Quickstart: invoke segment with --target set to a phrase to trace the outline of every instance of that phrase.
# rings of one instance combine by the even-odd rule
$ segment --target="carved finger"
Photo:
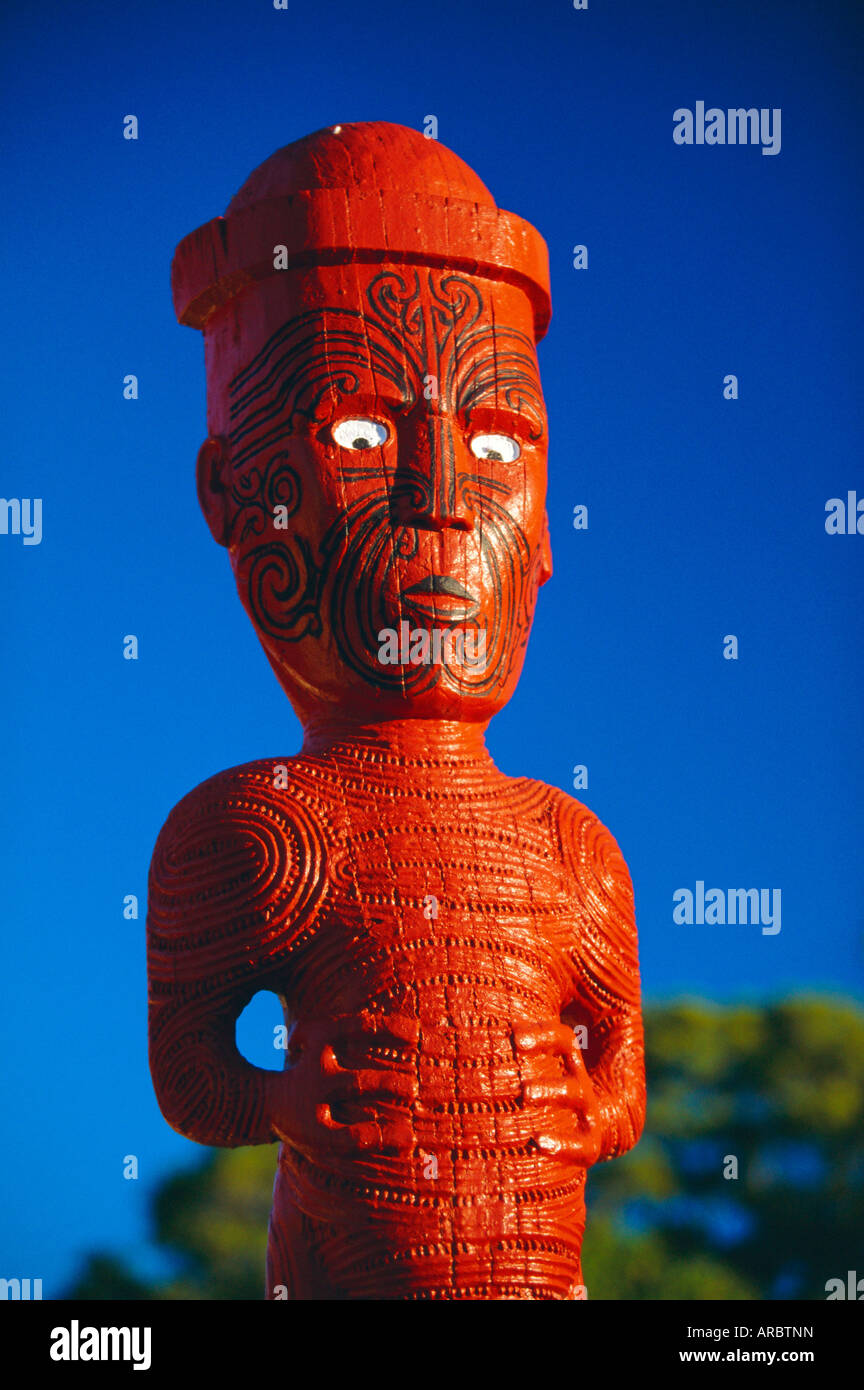
[[[515,1026],[513,1035],[516,1046],[520,1052],[529,1053],[541,1051],[553,1055],[569,1056],[574,1049],[575,1039],[572,1030],[560,1022],[546,1021],[534,1025],[522,1024]]]
[[[373,1068],[372,1069],[344,1070],[340,1072],[337,1083],[329,1092],[330,1099],[346,1099],[359,1096],[411,1100],[417,1097],[419,1089],[416,1074]]]
[[[333,1119],[329,1105],[323,1104],[317,1108],[317,1117],[322,1126],[328,1130],[332,1146],[340,1151],[347,1152],[372,1149],[385,1152],[402,1153],[411,1151],[413,1147],[413,1130],[409,1121],[397,1119],[385,1122],[371,1120],[342,1124]]]
[[[593,1107],[595,1100],[593,1087],[586,1073],[578,1076],[568,1076],[552,1081],[532,1082],[525,1085],[523,1089],[523,1097],[527,1102],[540,1104],[561,1103],[573,1108]]]
[[[329,1104],[323,1103],[316,1108],[316,1117],[320,1125],[329,1132],[331,1145],[340,1150],[346,1151],[372,1148],[380,1142],[380,1126],[373,1120],[344,1124],[334,1119]]]
[[[419,1042],[420,1028],[418,1020],[402,1014],[378,1015],[363,1012],[358,1018],[354,1019],[344,1035],[352,1038],[373,1036],[380,1037],[382,1041],[389,1041],[397,1045],[415,1045]],[[343,1036],[341,1028],[338,1036]]]
[[[545,1153],[561,1158],[571,1159],[589,1166],[595,1162],[599,1154],[600,1148],[599,1136],[593,1133],[582,1135],[565,1135],[542,1133],[535,1136],[536,1145]]]
[[[594,1099],[579,1078],[567,1077],[552,1081],[530,1082],[523,1087],[523,1099],[530,1104],[562,1104],[572,1107],[581,1106]]]
[[[396,1118],[380,1125],[381,1146],[384,1152],[403,1155],[412,1152],[414,1147],[414,1133],[412,1125],[408,1119]]]
[[[332,1044],[327,1043],[322,1050],[320,1056],[320,1065],[322,1073],[328,1076],[340,1076],[345,1074],[346,1069],[342,1067],[339,1062]]]

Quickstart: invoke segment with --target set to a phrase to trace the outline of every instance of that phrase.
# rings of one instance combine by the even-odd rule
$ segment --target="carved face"
[[[204,446],[199,464],[199,494],[213,531],[229,547],[239,592],[272,665],[302,718],[329,712],[375,719],[413,717],[486,720],[510,698],[520,672],[539,586],[551,571],[545,520],[546,424],[528,301],[519,289],[473,276],[422,267],[357,265],[305,271],[282,326],[265,336],[268,321],[235,374],[222,367],[221,435]]]

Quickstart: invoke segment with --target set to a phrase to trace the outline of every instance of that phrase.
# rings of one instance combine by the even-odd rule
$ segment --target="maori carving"
[[[322,131],[278,152],[252,175],[222,218],[182,242],[173,267],[177,315],[206,333],[210,435],[199,456],[199,496],[214,537],[228,548],[240,597],[305,731],[303,749],[217,774],[181,800],[162,828],[151,865],[148,935],[151,1068],[160,1106],[175,1129],[204,1144],[280,1143],[265,1274],[267,1298],[436,1300],[581,1298],[586,1169],[633,1146],[644,1122],[644,1074],[635,919],[629,873],[613,838],[588,809],[556,789],[497,771],[484,745],[484,729],[517,684],[539,588],[552,572],[545,515],[546,421],[535,346],[549,319],[543,244],[528,225],[502,211],[460,159],[401,127],[370,123]],[[251,996],[265,988],[280,996],[291,1038],[283,1072],[259,1070],[237,1053],[234,1023]],[[260,248],[285,243],[288,269],[277,273]]]
[[[366,312],[324,307],[279,329],[229,386],[235,515],[232,535],[241,543],[252,533],[266,538],[246,555],[249,599],[259,628],[292,641],[319,628],[316,607],[329,595],[330,629],[344,662],[372,685],[429,689],[446,674],[465,692],[491,689],[527,643],[534,598],[528,541],[508,510],[513,491],[503,469],[457,469],[446,415],[429,415],[425,421],[434,468],[411,467],[411,458],[342,467],[342,479],[353,486],[355,500],[337,514],[314,555],[300,525],[291,537],[274,543],[271,522],[276,504],[286,503],[286,520],[298,511],[300,484],[284,453],[277,453],[263,475],[260,461],[274,444],[284,445],[298,416],[313,424],[329,397],[364,402],[363,378],[383,379],[394,387],[393,414],[410,411],[434,382],[434,394],[468,422],[487,404],[502,399],[533,443],[543,439],[544,412],[533,344],[527,334],[477,323],[485,307],[480,289],[463,276],[426,270],[423,298],[419,271],[403,274],[390,270],[376,275],[366,290]],[[431,595],[425,578],[393,602],[401,566],[418,555],[421,541],[411,516],[454,508],[458,504],[475,517],[477,543],[491,600],[483,666],[455,668],[452,659],[394,671],[377,660],[379,630],[395,629],[403,619],[422,628]],[[463,626],[478,627],[481,605],[476,597],[451,580],[450,618]]]

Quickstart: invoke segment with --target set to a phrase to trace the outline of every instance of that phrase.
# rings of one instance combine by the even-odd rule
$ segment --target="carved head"
[[[552,573],[545,513],[547,432],[535,347],[550,318],[545,244],[529,225],[497,208],[485,187],[459,158],[415,131],[382,122],[323,130],[280,150],[255,171],[221,217],[183,240],[174,259],[174,295],[179,319],[205,331],[209,436],[198,456],[200,502],[214,537],[229,550],[240,596],[284,690],[304,722],[326,713],[367,720],[418,718],[487,721],[511,696],[521,669],[539,585]]]

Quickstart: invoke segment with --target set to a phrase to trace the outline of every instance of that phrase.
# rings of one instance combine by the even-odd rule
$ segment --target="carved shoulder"
[[[273,790],[273,761],[262,761],[226,771],[208,779],[183,798],[168,816],[157,841],[150,866],[148,916],[148,965],[152,992],[188,981],[217,992],[245,978],[259,976],[283,957],[313,918],[324,889],[324,845],[315,813],[289,790]]]

